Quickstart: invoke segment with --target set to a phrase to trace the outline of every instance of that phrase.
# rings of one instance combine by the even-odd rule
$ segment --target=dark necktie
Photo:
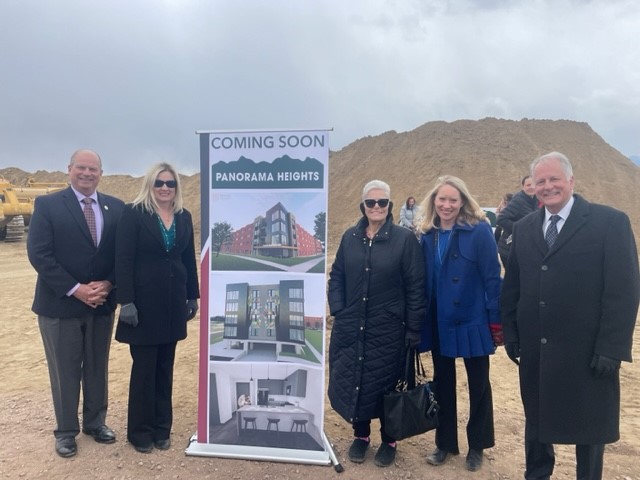
[[[92,207],[93,199],[89,197],[83,198],[84,206],[83,211],[94,243],[97,247],[97,232],[95,214]]]
[[[556,224],[562,218],[558,215],[552,215],[549,220],[550,222],[545,235],[545,241],[550,249],[558,237],[558,232]]]

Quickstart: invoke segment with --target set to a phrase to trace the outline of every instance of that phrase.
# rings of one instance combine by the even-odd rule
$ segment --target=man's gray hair
[[[573,178],[573,171],[572,166],[567,156],[561,153],[554,151],[541,156],[535,159],[532,163],[530,167],[530,171],[531,177],[535,180],[534,173],[534,169],[541,163],[551,160],[557,160],[565,174],[567,179]]]

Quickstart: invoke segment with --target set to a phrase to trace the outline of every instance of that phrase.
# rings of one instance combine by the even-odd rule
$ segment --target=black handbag
[[[408,349],[405,363],[404,376],[398,381],[394,390],[385,394],[383,400],[384,405],[385,433],[397,440],[401,440],[430,431],[438,426],[438,414],[439,406],[434,396],[432,382],[427,381],[425,371],[418,352],[414,349]]]

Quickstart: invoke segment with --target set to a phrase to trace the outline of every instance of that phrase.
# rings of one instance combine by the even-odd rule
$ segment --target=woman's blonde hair
[[[180,178],[173,166],[165,162],[161,162],[152,166],[144,176],[142,186],[140,192],[133,201],[133,205],[137,206],[139,205],[146,211],[150,213],[154,213],[158,211],[159,207],[156,201],[153,193],[154,187],[154,183],[160,173],[165,172],[169,172],[174,178],[176,182],[176,192],[173,204],[173,209],[174,213],[180,213],[183,209],[183,200],[181,190]]]
[[[439,224],[437,213],[435,207],[435,197],[442,186],[448,185],[459,191],[461,197],[462,205],[456,223],[461,225],[465,223],[471,225],[477,224],[481,221],[486,221],[486,215],[477,202],[471,195],[464,181],[457,177],[449,175],[445,175],[438,178],[434,187],[427,195],[420,206],[421,210],[424,214],[419,225],[421,231],[426,232],[434,228],[438,228]]]

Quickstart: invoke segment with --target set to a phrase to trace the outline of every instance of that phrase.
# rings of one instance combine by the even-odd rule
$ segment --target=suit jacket
[[[596,378],[590,365],[593,355],[598,354],[625,361],[631,361],[632,338],[638,306],[640,286],[636,245],[627,215],[610,207],[589,203],[576,194],[574,205],[552,248],[548,249],[543,237],[542,228],[545,212],[542,208],[514,225],[512,248],[507,266],[502,292],[502,317],[506,343],[519,342],[521,348],[520,367],[520,387],[527,420],[538,426],[539,440],[545,443],[594,444],[615,442],[619,437],[619,413],[620,391],[618,374],[603,378]]]
[[[67,293],[78,283],[85,284],[95,280],[108,280],[115,285],[115,236],[116,226],[124,206],[123,202],[115,197],[98,193],[98,202],[104,221],[100,245],[95,247],[81,207],[73,190],[70,187],[64,190],[36,198],[33,215],[30,222],[27,243],[28,258],[38,274],[32,310],[39,315],[60,318],[77,317],[90,313],[107,314],[116,310],[115,295],[112,291],[104,304],[95,310],[72,296],[68,298]]]
[[[135,327],[118,321],[116,332],[116,340],[135,345],[160,345],[184,339],[187,335],[186,320],[188,313],[186,305],[187,299],[199,299],[199,288],[194,243],[194,235],[191,215],[186,209],[175,215],[176,232],[175,237],[175,246],[167,252],[157,216],[144,211],[138,206],[127,205],[118,226],[116,246],[116,259],[117,301],[122,304],[132,302],[137,306],[139,324]]]

